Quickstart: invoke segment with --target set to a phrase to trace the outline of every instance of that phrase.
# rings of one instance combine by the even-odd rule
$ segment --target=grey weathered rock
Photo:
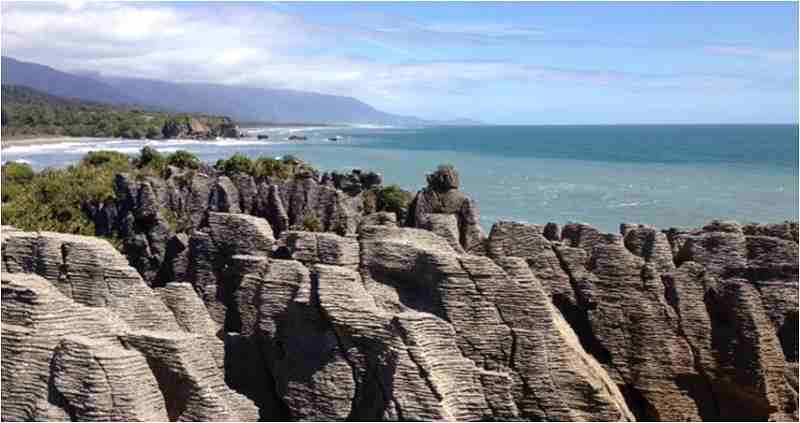
[[[344,174],[335,171],[323,174],[320,181],[324,185],[329,185],[350,195],[354,196],[364,191],[382,184],[382,176],[374,172],[364,172],[359,169],[354,169],[349,173]]]
[[[56,286],[57,280],[46,280],[35,274],[2,272],[2,343],[3,347],[2,420],[174,420],[254,420],[258,412],[252,403],[223,384],[223,372],[212,357],[221,351],[221,345],[208,342],[208,336],[183,332],[173,318],[172,325],[162,324],[158,332],[142,331],[140,321],[128,319],[120,314],[130,310],[113,307],[113,301],[103,306],[88,306],[75,301],[78,297],[69,298]],[[200,326],[182,318],[187,328],[195,330]],[[202,306],[193,312],[207,315]],[[4,260],[6,264],[18,264],[11,260]],[[127,291],[132,297],[136,291]]]
[[[106,241],[96,238],[46,232],[35,233],[3,230],[2,258],[6,272],[36,273],[46,278],[67,297],[80,304],[93,307],[106,307],[134,328],[166,330],[179,330],[174,317],[146,284],[135,270],[129,266],[125,258]]]
[[[65,336],[54,350],[51,368],[51,385],[56,397],[62,397],[72,419],[82,421],[167,421],[167,416],[165,403],[157,382],[148,365],[147,358],[137,351],[124,348],[114,342],[95,340],[82,336]]]
[[[241,213],[256,214],[255,208],[258,198],[258,185],[252,176],[245,174],[237,173],[229,176],[238,191],[239,206]]]
[[[213,186],[209,200],[209,210],[214,211],[232,213],[240,213],[239,193],[238,189],[228,177],[223,175],[224,176],[219,176]]]
[[[447,165],[440,165],[436,171],[426,176],[428,187],[433,190],[443,193],[460,187],[460,178],[458,173],[453,166]]]
[[[666,235],[655,228],[651,226],[643,225],[631,225],[623,224],[621,227],[621,232],[624,238],[624,244],[633,254],[643,258],[647,262],[652,262],[659,272],[667,272],[675,269],[675,265],[671,248]]]
[[[798,242],[798,221],[793,222],[787,221],[782,223],[761,225],[756,223],[751,223],[743,226],[743,232],[747,235],[759,235],[773,237]]]
[[[492,395],[486,396],[495,400],[513,398],[513,402],[487,403],[491,411],[505,418],[516,408],[518,418],[582,419],[586,418],[627,419],[631,417],[615,386],[597,363],[574,342],[575,336],[567,325],[561,324],[533,274],[518,262],[505,261],[509,271],[498,266],[488,258],[468,255],[460,256],[442,239],[423,231],[382,227],[367,227],[361,234],[362,268],[367,292],[371,293],[378,307],[391,311],[413,310],[431,314],[453,325],[456,335],[456,342],[462,354],[484,369],[474,376],[481,382],[507,378],[515,381],[510,391],[498,391],[495,384],[485,387],[492,390]],[[541,384],[540,378],[528,378],[534,368],[548,374],[567,361],[574,372],[559,379]],[[587,390],[578,387],[585,384],[594,386],[593,395],[586,396]],[[524,316],[537,315],[541,317],[526,321]],[[494,372],[494,378],[487,377],[486,371]]]
[[[168,417],[174,421],[255,421],[258,417],[258,411],[251,401],[227,387],[222,374],[214,361],[207,358],[212,354],[209,345],[203,342],[203,337],[197,334],[138,331],[130,333],[123,337],[123,342],[132,349],[137,350],[148,357],[148,361],[163,394]]]
[[[282,234],[280,242],[285,250],[287,257],[301,262],[307,265],[318,263],[354,267],[359,264],[359,249],[357,240],[353,238],[343,237],[334,234],[297,231],[287,231]]]
[[[164,287],[155,289],[157,294],[172,312],[180,328],[185,332],[203,335],[205,343],[209,345],[214,359],[220,369],[224,369],[224,346],[218,326],[211,318],[203,302],[189,283],[182,283],[174,282],[168,284]]]
[[[492,227],[489,238],[487,251],[489,256],[496,259],[507,257],[519,257],[526,260],[531,270],[543,285],[553,298],[554,303],[561,308],[569,306],[575,307],[576,303],[575,295],[569,277],[562,267],[560,261],[555,252],[554,247],[545,235],[547,226],[526,224],[511,222],[498,222]],[[562,310],[566,315],[566,310]]]
[[[459,234],[459,241],[462,247],[466,252],[480,254],[485,252],[485,243],[486,237],[480,225],[477,205],[468,196],[458,189],[460,183],[457,172],[451,167],[445,167],[428,176],[428,187],[419,191],[410,206],[406,225],[414,227],[422,227],[426,221],[424,216],[434,213],[454,214],[457,218]]]
[[[375,212],[367,215],[360,221],[359,225],[359,229],[364,226],[380,225],[397,226],[397,214],[390,212]]]
[[[231,255],[236,254],[268,254],[272,251],[275,240],[269,223],[264,219],[245,214],[225,213],[218,213],[210,212],[208,219],[208,233],[219,250]]]
[[[788,335],[797,325],[798,303],[797,299],[798,285],[798,244],[782,231],[777,233],[783,237],[775,237],[760,235],[745,235],[743,228],[739,224],[714,222],[701,230],[674,235],[671,243],[680,245],[675,258],[678,263],[693,261],[703,265],[707,272],[719,279],[746,279],[758,289],[764,307],[774,325],[780,338],[787,360],[797,363],[797,336]],[[747,232],[760,234],[769,233],[774,226],[766,226],[762,227],[751,225]]]
[[[631,419],[621,395],[601,366],[583,351],[574,334],[542,292],[537,281],[524,264],[506,258],[508,272],[485,257],[459,256],[447,241],[428,231],[384,226],[364,226],[358,243],[330,234],[287,232],[280,241],[296,261],[237,255],[231,268],[238,276],[235,304],[241,336],[227,348],[232,357],[249,357],[251,364],[231,363],[229,369],[235,375],[260,375],[268,384],[233,382],[258,404],[289,419],[444,419],[467,420],[548,417],[555,419]],[[561,373],[546,383],[534,376],[537,371]],[[321,253],[326,242],[335,247],[336,254]],[[514,348],[515,342],[527,342],[528,348]]]
[[[184,233],[178,233],[169,240],[164,258],[164,263],[161,268],[158,278],[164,281],[184,281],[189,280],[189,236]]]
[[[428,213],[420,216],[420,221],[416,226],[430,231],[446,239],[453,249],[458,252],[463,253],[464,251],[459,241],[459,231],[458,222],[456,216],[452,214],[436,213]]]
[[[546,281],[553,276],[545,256],[554,249],[560,265],[569,277],[569,285],[561,284],[561,291],[571,287],[575,295],[555,293],[553,300],[577,332],[585,349],[597,357],[620,386],[637,417],[648,419],[722,419],[748,416],[755,419],[784,418],[796,416],[796,391],[779,373],[795,367],[796,357],[797,324],[797,244],[785,238],[745,235],[741,226],[733,222],[713,222],[700,230],[672,230],[660,232],[649,226],[621,225],[622,237],[602,233],[585,224],[567,224],[562,231],[563,242],[549,241],[538,226],[502,223],[495,226],[489,242],[489,254],[494,257],[516,255],[526,258],[532,271]],[[747,377],[742,368],[759,369]],[[751,233],[764,234],[766,230],[750,227]]]
[[[171,167],[167,179],[153,176],[135,177],[126,174],[118,175],[115,181],[116,200],[88,208],[96,225],[98,235],[120,237],[130,262],[151,286],[162,286],[176,276],[172,262],[175,245],[169,245],[177,233],[191,234],[194,230],[203,230],[208,224],[209,213],[218,212],[254,215],[267,219],[275,237],[291,227],[301,227],[306,217],[313,216],[320,221],[321,230],[342,235],[355,234],[364,211],[361,190],[370,188],[380,183],[380,176],[371,172],[358,172],[359,190],[351,195],[337,188],[320,183],[315,173],[299,172],[288,180],[267,177],[256,180],[250,175],[238,173],[227,175],[203,164],[198,170],[188,170]]]
[[[218,120],[214,120],[202,117],[188,117],[184,119],[171,119],[164,125],[161,131],[164,138],[201,139],[212,139],[216,137],[239,138],[240,132],[238,126],[233,123],[229,118],[225,117]]]
[[[208,216],[208,228],[203,228],[206,232],[195,231],[189,240],[189,270],[187,281],[191,282],[208,309],[213,320],[221,327],[225,327],[229,307],[237,286],[232,282],[236,277],[230,270],[232,256],[239,254],[254,254],[266,257],[272,253],[274,243],[273,232],[268,222],[264,219],[244,214],[222,213],[210,212]]]
[[[49,394],[51,387],[51,361],[55,350],[63,338],[71,336],[83,336],[102,341],[112,342],[116,336],[128,330],[128,325],[116,315],[101,308],[91,308],[73,301],[60,292],[53,284],[36,275],[4,271],[2,275],[2,348],[2,419],[6,421],[67,420],[69,401],[62,396]],[[154,409],[163,408],[163,399],[160,404],[156,401],[151,404]],[[111,413],[110,406],[104,411]]]
[[[791,239],[791,224],[763,227],[751,224],[746,231],[736,222],[714,222],[699,230],[672,229],[661,232],[650,226],[623,224],[620,229],[622,236],[604,234],[585,224],[567,224],[561,232],[561,242],[545,232],[545,227],[502,222],[494,225],[487,248],[491,257],[517,256],[525,258],[532,272],[550,287],[553,301],[576,332],[584,348],[597,358],[616,381],[637,417],[647,419],[727,419],[745,416],[759,420],[792,418],[797,412],[794,382],[779,375],[797,367],[797,244]],[[758,369],[747,376],[742,368]],[[780,237],[763,236],[769,232]],[[555,251],[556,261],[549,255]],[[735,365],[729,357],[737,357]]]
[[[280,195],[288,216],[290,225],[302,225],[303,220],[308,216],[315,216],[320,222],[324,231],[343,235],[355,233],[361,213],[362,204],[359,196],[352,197],[334,188],[322,185],[313,178],[296,178],[280,185]]]
[[[230,189],[267,192],[267,200],[234,201],[241,210],[280,216],[314,211],[339,222],[359,224],[357,235],[274,229],[267,219],[251,215],[209,211],[208,202],[196,229],[167,239],[159,276],[168,283],[153,290],[109,243],[91,238],[2,228],[2,420],[573,420],[797,420],[798,247],[791,224],[760,226],[715,221],[700,229],[657,230],[647,225],[623,224],[619,235],[605,234],[585,224],[541,225],[500,222],[494,226],[479,255],[464,250],[457,213],[422,213],[418,228],[402,228],[381,214],[341,220],[335,206],[359,198],[311,184],[312,175],[287,188],[232,177]],[[158,217],[155,204],[173,204],[186,211],[184,199],[158,183],[124,185],[135,193],[137,206],[125,212],[127,225]],[[161,244],[150,230],[130,237],[146,252]],[[452,192],[457,180],[444,174],[430,188]]]

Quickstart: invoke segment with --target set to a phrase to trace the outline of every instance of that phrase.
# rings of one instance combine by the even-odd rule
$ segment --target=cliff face
[[[256,181],[249,177],[196,174],[189,178],[117,180],[117,200],[96,213],[125,238],[130,264],[106,242],[91,238],[3,229],[2,271],[3,419],[245,420],[264,419],[321,420],[648,420],[797,419],[798,327],[798,224],[752,225],[716,221],[701,229],[660,231],[649,226],[622,224],[620,234],[603,234],[588,225],[496,223],[487,238],[477,227],[477,207],[458,187],[457,178],[434,175],[413,202],[401,227],[395,213],[365,213],[358,189],[341,192],[331,178],[300,177],[290,181]],[[326,232],[300,231],[298,226],[311,213]]]

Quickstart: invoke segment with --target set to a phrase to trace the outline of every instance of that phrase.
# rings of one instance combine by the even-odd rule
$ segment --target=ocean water
[[[351,127],[289,128],[247,128],[251,138],[210,141],[172,140],[159,142],[111,139],[65,140],[57,144],[2,148],[2,161],[25,160],[37,169],[74,163],[89,150],[108,149],[134,154],[146,143],[165,153],[185,148],[210,163],[240,151],[250,157],[296,155],[324,170],[372,169],[383,174],[385,183],[395,183],[413,192],[425,185],[425,174],[444,163],[454,164],[461,174],[462,188],[478,202],[482,224],[488,229],[497,220],[513,220],[533,223],[582,221],[614,233],[622,222],[649,223],[660,227],[700,226],[715,218],[762,222],[775,222],[798,218],[798,125],[624,125],[620,126],[504,126],[412,128]],[[303,133],[309,140],[298,142],[285,139],[292,133]],[[268,141],[255,140],[256,134],[271,134]],[[327,141],[332,136],[343,137],[338,142]]]

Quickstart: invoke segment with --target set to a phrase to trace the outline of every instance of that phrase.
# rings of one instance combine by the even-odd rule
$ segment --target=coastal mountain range
[[[355,98],[295,90],[262,88],[205,83],[182,83],[136,78],[128,78],[63,72],[48,66],[18,60],[2,56],[2,83],[6,85],[22,85],[52,95],[103,103],[137,105],[153,109],[171,112],[202,113],[228,116],[239,122],[353,124],[404,125],[481,124],[472,120],[434,121],[383,112]]]

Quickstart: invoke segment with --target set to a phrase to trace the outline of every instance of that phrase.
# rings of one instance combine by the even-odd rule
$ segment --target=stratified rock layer
[[[150,176],[138,178],[125,174],[118,175],[114,186],[116,199],[101,206],[93,215],[98,235],[121,237],[130,262],[151,286],[161,286],[179,276],[172,261],[187,247],[181,236],[191,235],[193,231],[215,226],[215,213],[230,213],[239,215],[235,219],[242,221],[249,215],[261,221],[273,232],[270,236],[277,237],[288,229],[302,229],[305,219],[314,219],[319,222],[321,230],[342,235],[355,234],[364,213],[362,191],[381,182],[379,176],[373,173],[358,174],[365,180],[357,185],[343,183],[351,178],[321,181],[314,173],[301,173],[289,179],[265,178],[256,179],[248,174],[236,173],[228,176],[206,165],[196,170],[171,169],[168,179]],[[248,236],[247,231],[237,235]]]
[[[169,295],[176,288],[166,287],[167,305],[149,288],[138,274],[110,244],[99,239],[48,233],[26,233],[4,226],[2,236],[2,364],[2,419],[6,421],[27,420],[252,420],[259,416],[253,403],[226,387],[221,363],[224,346],[217,340],[211,343],[208,325],[201,322],[208,313],[198,300],[192,301],[193,291],[183,292],[189,298],[177,300]],[[186,304],[195,304],[192,311],[200,315],[188,317]],[[170,307],[179,309],[177,321]],[[170,390],[174,383],[181,383],[180,389]]]
[[[325,218],[352,229],[340,232],[308,232],[292,228],[292,219],[318,209],[326,193],[299,198],[317,189],[299,179],[294,185],[261,189],[240,177],[216,178],[208,193],[214,207],[200,208],[189,232],[170,237],[155,268],[164,281],[151,287],[106,240],[61,234],[25,232],[2,227],[2,420],[560,420],[798,420],[798,248],[795,224],[743,226],[733,222],[713,222],[701,229],[660,231],[648,225],[621,224],[620,234],[605,234],[583,223],[535,225],[498,222],[487,238],[469,228],[477,215],[465,209],[457,175],[445,169],[431,177],[429,191],[419,193],[413,211],[415,228],[398,226],[394,214],[376,214],[353,220],[329,208]],[[293,197],[289,207],[273,207],[287,219],[271,220],[252,215],[260,200]],[[157,190],[145,184],[136,189],[137,204],[162,204]],[[158,214],[132,210],[134,220],[149,219],[159,228]],[[153,237],[141,234],[150,252],[162,251]]]
[[[538,281],[520,259],[505,259],[507,270],[487,258],[457,254],[448,241],[428,231],[388,226],[364,226],[357,241],[337,235],[289,232],[284,239],[287,261],[255,256],[237,256],[239,276],[236,304],[240,313],[241,349],[254,348],[264,365],[270,387],[247,391],[254,401],[285,412],[284,418],[303,420],[314,419],[497,420],[546,418],[568,420],[632,420],[621,393],[597,361],[583,350],[576,337],[543,292]]]
[[[656,420],[797,419],[797,387],[798,245],[791,224],[743,227],[733,222],[714,222],[699,230],[670,230],[662,232],[648,226],[623,224],[620,235],[604,234],[585,224],[568,224],[561,231],[561,238],[546,234],[543,226],[502,222],[494,225],[487,250],[492,257],[515,255],[525,258],[532,271],[549,284],[551,297],[580,338],[583,347],[601,362],[626,397],[626,402],[639,419]]]
[[[442,219],[428,216],[432,214],[448,214],[456,217],[456,225],[458,232],[458,242],[465,251],[476,254],[484,254],[486,235],[480,225],[480,219],[477,205],[469,196],[459,189],[460,181],[457,171],[450,166],[444,166],[428,176],[428,186],[419,191],[409,207],[409,214],[406,222],[409,226],[430,229],[431,227],[444,230]]]

